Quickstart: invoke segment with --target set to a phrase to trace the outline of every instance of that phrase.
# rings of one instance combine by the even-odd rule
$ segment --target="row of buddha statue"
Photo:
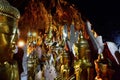
[[[52,30],[53,30],[52,26],[50,26],[49,34],[47,34],[47,37],[43,40],[46,40],[41,42],[41,43],[45,43],[47,45],[46,47],[48,48],[45,53],[42,53],[46,56],[48,56],[43,60],[45,60],[44,63],[47,61],[49,62],[51,58],[50,54],[51,55],[53,55],[53,61],[52,65],[53,65],[56,71],[56,75],[55,80],[97,80],[101,79],[106,80],[110,80],[111,77],[110,76],[107,72],[108,72],[109,63],[104,59],[102,52],[102,49],[100,54],[99,52],[99,48],[96,49],[98,49],[98,53],[95,54],[99,57],[95,57],[92,53],[91,47],[94,47],[89,43],[88,39],[85,38],[83,34],[85,32],[81,31],[75,32],[74,30],[74,26],[73,23],[70,27],[72,28],[70,30],[72,37],[73,38],[69,38],[68,35],[67,26],[65,25],[63,29],[63,38],[59,40],[54,41],[53,36]],[[98,43],[97,46],[99,46]],[[115,71],[111,72],[112,73]],[[49,51],[50,49],[50,53]],[[59,60],[58,58],[59,56]],[[41,63],[43,63],[42,61]],[[104,74],[104,78],[103,76]]]

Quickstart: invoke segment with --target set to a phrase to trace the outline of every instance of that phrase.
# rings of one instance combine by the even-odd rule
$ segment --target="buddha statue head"
[[[3,62],[12,60],[13,50],[14,52],[14,47],[17,37],[17,29],[19,28],[17,28],[19,17],[20,19],[20,14],[17,8],[14,7],[10,5],[8,1],[4,0],[0,0],[0,60],[1,64]]]

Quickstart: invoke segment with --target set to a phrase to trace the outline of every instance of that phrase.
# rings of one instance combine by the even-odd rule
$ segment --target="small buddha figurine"
[[[107,63],[105,59],[104,61],[103,54],[102,53],[98,55],[98,59],[94,61],[96,73],[97,74],[95,78],[95,80],[111,80],[109,79],[108,70],[108,63]]]
[[[77,60],[74,60],[74,64],[75,74],[76,80],[79,80],[80,78],[80,74],[82,70],[80,67],[81,61]]]
[[[70,70],[69,63],[69,58],[68,53],[64,51],[64,53],[62,55],[62,59],[61,72],[60,72],[62,76],[63,79],[67,80],[69,77],[70,72],[69,74]]]
[[[0,80],[19,80],[18,67],[17,63],[14,59],[13,61],[13,56],[15,48],[15,43],[17,39],[17,27],[18,21],[20,17],[20,14],[18,10],[14,7],[9,4],[8,1],[4,0],[0,0]]]

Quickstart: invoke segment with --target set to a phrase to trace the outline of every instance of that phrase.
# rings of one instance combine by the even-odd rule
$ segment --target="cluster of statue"
[[[68,26],[66,25],[63,26],[62,32],[62,36],[56,36],[55,37],[54,32],[58,31],[51,25],[48,34],[40,34],[40,35],[37,40],[32,40],[29,38],[27,42],[28,44],[26,49],[30,49],[25,53],[29,55],[27,55],[27,67],[24,71],[26,72],[27,70],[27,76],[28,80],[34,79],[39,80],[43,79],[44,80],[88,80],[112,80],[113,78],[113,74],[115,74],[115,70],[114,68],[119,66],[119,60],[115,55],[116,51],[119,55],[118,49],[114,43],[110,42],[103,43],[102,38],[102,36],[97,36],[96,38],[91,29],[91,25],[89,21],[87,21],[86,24],[86,31],[88,32],[89,38],[90,39],[86,39],[83,34],[85,32],[81,30],[79,31],[75,31],[74,26],[74,24],[71,24],[70,27],[70,31],[68,31]],[[94,49],[92,52],[92,48]]]
[[[82,29],[78,30],[73,29],[75,28],[74,21],[68,28],[68,25],[66,25],[62,26],[62,33],[57,30],[54,25],[53,26],[51,21],[48,34],[43,33],[38,36],[36,36],[37,38],[32,39],[28,37],[28,41],[27,39],[26,44],[23,48],[23,54],[24,52],[23,59],[22,65],[23,71],[21,74],[20,72],[18,64],[20,64],[13,57],[15,52],[16,44],[18,37],[17,28],[18,30],[18,21],[20,17],[20,14],[18,10],[12,6],[5,0],[0,0],[0,79],[3,80],[33,80],[114,80],[112,79],[118,80],[118,77],[115,76],[118,74],[116,71],[119,70],[120,59],[115,55],[120,55],[120,54],[117,47],[114,43],[110,42],[103,43],[102,38],[101,36],[95,36],[92,31],[90,22],[86,20],[85,28],[86,30]],[[85,34],[84,36],[85,30],[88,35],[89,35],[88,38],[85,38]]]

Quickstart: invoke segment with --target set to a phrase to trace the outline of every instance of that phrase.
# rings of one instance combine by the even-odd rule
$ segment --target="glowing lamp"
[[[18,47],[23,47],[25,44],[26,43],[22,40],[21,40],[19,41],[18,42]]]
[[[27,35],[30,36],[33,34],[30,32],[29,31]]]
[[[31,34],[35,37],[38,35],[36,34],[38,33],[34,32]]]

